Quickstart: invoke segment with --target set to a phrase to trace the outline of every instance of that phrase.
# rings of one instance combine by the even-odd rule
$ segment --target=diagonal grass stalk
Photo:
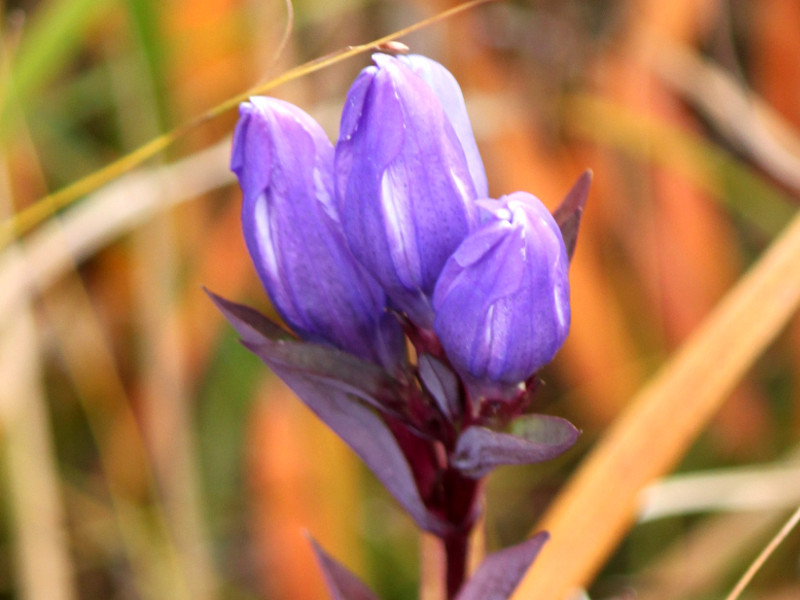
[[[800,508],[798,508],[779,531],[767,545],[753,562],[737,583],[731,592],[726,598],[726,600],[737,600],[758,571],[783,540],[787,537],[800,521]]]
[[[573,589],[588,583],[633,523],[642,490],[655,479],[673,468],[737,383],[773,339],[777,336],[800,305],[800,215],[796,214],[783,232],[674,356],[642,389],[585,461],[536,529],[550,530],[552,538],[513,595],[512,600],[547,598],[561,600]]]
[[[471,0],[387,35],[367,43],[348,47],[300,65],[264,83],[258,85],[221,103],[203,114],[154,139],[103,168],[55,192],[44,197],[0,224],[0,251],[16,238],[23,235],[63,208],[145,162],[197,127],[228,112],[253,95],[263,94],[286,83],[330,66],[348,58],[376,49],[380,46],[468,10],[496,0]]]

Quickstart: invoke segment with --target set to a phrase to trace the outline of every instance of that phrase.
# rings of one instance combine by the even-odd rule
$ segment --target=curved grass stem
[[[276,77],[232,97],[197,117],[154,139],[103,168],[41,199],[0,223],[0,250],[8,246],[14,239],[23,235],[34,228],[61,209],[69,205],[143,163],[165,149],[178,139],[201,124],[214,119],[233,109],[253,95],[263,94],[288,82],[320,70],[343,60],[375,49],[380,46],[460,13],[496,0],[471,0],[370,42],[345,48],[295,67]]]

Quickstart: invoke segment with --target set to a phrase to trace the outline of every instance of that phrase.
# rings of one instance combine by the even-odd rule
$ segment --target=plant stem
[[[443,539],[446,558],[446,578],[447,600],[453,600],[465,581],[466,573],[469,540],[467,534],[456,534]]]

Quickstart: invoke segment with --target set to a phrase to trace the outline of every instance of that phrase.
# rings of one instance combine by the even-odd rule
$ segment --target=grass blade
[[[743,575],[729,595],[726,598],[726,600],[737,600],[746,587],[764,563],[779,545],[800,521],[800,508],[798,508],[784,525],[763,550]]]
[[[571,589],[588,583],[634,521],[640,492],[646,485],[673,468],[737,382],[788,321],[800,302],[800,216],[795,216],[787,228],[678,352],[640,392],[587,459],[536,530],[547,529],[553,537],[513,596],[513,600],[536,599],[562,599]]]

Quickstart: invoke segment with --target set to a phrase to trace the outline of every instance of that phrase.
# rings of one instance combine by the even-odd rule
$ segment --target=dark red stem
[[[474,525],[477,514],[476,504],[480,482],[465,477],[453,469],[447,469],[444,474],[444,484],[446,513],[449,521],[454,525],[453,530],[442,539],[444,547],[446,560],[446,587],[448,600],[453,600],[465,582],[467,575],[467,563],[470,533]]]
[[[446,582],[447,600],[453,600],[465,582],[467,568],[468,546],[469,545],[468,534],[454,535],[443,539],[446,559]]]

